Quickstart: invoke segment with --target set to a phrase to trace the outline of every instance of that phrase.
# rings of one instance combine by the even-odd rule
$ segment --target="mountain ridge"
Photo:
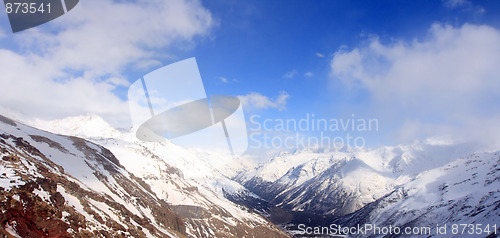
[[[180,170],[163,160],[164,155],[156,155],[154,150],[136,142],[126,142],[111,138],[95,137],[96,143],[73,136],[61,136],[23,125],[2,116],[0,120],[0,134],[6,138],[1,141],[2,151],[8,151],[1,162],[2,174],[1,180],[4,187],[2,199],[4,210],[26,211],[37,216],[29,216],[22,212],[14,212],[16,218],[31,217],[31,221],[16,220],[6,217],[2,221],[2,234],[9,236],[25,235],[42,230],[43,235],[48,235],[51,231],[41,229],[46,226],[60,227],[55,230],[63,237],[79,236],[86,237],[109,235],[116,237],[124,236],[145,237],[242,237],[287,237],[287,235],[264,218],[243,208],[216,194],[211,190],[188,179]],[[27,184],[31,187],[38,185],[37,175],[49,170],[50,174],[42,176],[52,178],[65,178],[62,180],[53,179],[49,182],[56,187],[49,190],[18,190]],[[44,217],[53,223],[44,223],[37,218],[43,216],[35,211],[23,206],[27,199],[44,202],[35,203],[34,209],[41,207],[53,210],[57,217]],[[105,142],[123,149],[123,154],[116,153],[116,148],[108,149],[102,146]],[[23,144],[32,148],[33,154],[23,154]],[[138,167],[132,174],[128,170],[132,166]],[[149,167],[141,167],[136,165],[149,163]],[[129,163],[135,159],[139,159],[139,163]],[[187,203],[185,199],[191,199],[192,204]],[[81,217],[72,220],[67,217]],[[35,225],[26,227],[25,223]],[[15,160],[9,160],[16,154]],[[21,179],[17,175],[24,173]],[[31,166],[22,167],[23,163]],[[83,226],[75,226],[75,222]],[[14,208],[7,205],[15,204]],[[155,147],[166,146],[162,144]]]

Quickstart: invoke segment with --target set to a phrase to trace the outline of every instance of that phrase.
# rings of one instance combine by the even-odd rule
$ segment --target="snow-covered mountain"
[[[100,117],[92,114],[82,116],[71,117],[52,121],[45,121],[39,120],[32,122],[36,127],[59,134],[82,137],[110,149],[113,153],[119,157],[123,165],[130,171],[155,185],[153,189],[158,188],[158,194],[173,204],[191,204],[190,199],[182,197],[183,192],[175,196],[171,190],[169,197],[161,195],[165,189],[170,189],[172,185],[165,183],[165,179],[161,177],[162,170],[169,166],[177,168],[183,178],[211,196],[215,195],[214,200],[229,194],[234,198],[244,196],[257,197],[244,187],[230,178],[244,168],[251,166],[250,162],[244,158],[235,159],[228,155],[204,150],[188,150],[174,144],[169,141],[153,143],[138,140],[135,135],[135,128],[120,131],[115,129]],[[176,190],[184,191],[184,189],[173,189]]]
[[[67,134],[62,136],[23,125],[4,117],[0,117],[1,153],[2,217],[0,231],[4,234],[37,237],[43,235],[61,235],[61,237],[106,235],[116,237],[124,236],[145,237],[284,237],[288,236],[262,217],[226,199],[222,194],[227,193],[254,196],[239,184],[229,179],[208,165],[209,155],[205,159],[170,143],[145,143],[137,141],[131,134],[115,130],[99,117],[88,115],[39,125],[46,130]],[[84,137],[89,140],[81,139],[75,135]]]
[[[446,205],[446,209],[436,210],[443,218],[435,221],[439,223],[457,221],[498,223],[500,214],[497,194],[500,188],[500,177],[498,177],[498,154],[484,154],[465,157],[477,148],[473,145],[466,143],[456,143],[443,139],[430,139],[425,141],[396,146],[387,146],[376,149],[346,149],[339,151],[327,151],[319,149],[308,149],[280,153],[250,171],[240,173],[235,179],[266,200],[272,205],[276,205],[289,212],[274,221],[287,224],[292,231],[298,223],[329,225],[334,219],[342,224],[353,225],[368,223],[375,223],[383,225],[405,224],[416,218],[415,214],[424,214],[431,208]],[[474,214],[473,209],[489,208],[490,210],[470,219],[462,220],[454,217],[466,214]],[[400,196],[403,190],[408,197],[415,193],[414,198],[408,200]],[[462,210],[463,205],[470,207],[468,213]],[[422,224],[433,224],[422,217]],[[382,203],[390,203],[392,210],[387,205],[380,207]],[[476,195],[466,197],[472,190]],[[490,176],[478,176],[479,172]],[[460,181],[469,181],[459,186]],[[367,217],[367,210],[371,211]]]
[[[449,163],[444,166],[423,172],[409,182],[397,187],[379,199],[353,213],[334,222],[350,227],[368,223],[381,227],[393,226],[401,229],[401,235],[395,234],[392,236],[411,237],[500,237],[500,152],[494,153],[478,153]],[[429,233],[417,234],[404,234],[406,228],[416,228]],[[357,237],[377,237],[381,235],[369,230],[366,234],[354,236]]]
[[[337,151],[327,151],[315,149],[298,150],[291,153],[283,152],[272,158],[266,163],[261,164],[252,171],[238,175],[236,179],[250,189],[273,203],[293,211],[303,211],[323,215],[346,215],[381,197],[398,185],[405,183],[418,174],[424,171],[444,165],[471,150],[471,146],[464,144],[456,144],[444,141],[429,140],[424,142],[390,147],[382,147],[374,150],[362,149],[356,149]]]
[[[2,160],[0,161],[1,207],[2,211],[0,232],[4,235],[11,237],[66,237],[79,236],[86,237],[103,235],[107,236],[168,237],[182,236],[186,234],[185,225],[181,217],[177,215],[139,179],[125,170],[118,160],[105,148],[76,137],[59,136],[22,125],[0,116],[0,147]]]

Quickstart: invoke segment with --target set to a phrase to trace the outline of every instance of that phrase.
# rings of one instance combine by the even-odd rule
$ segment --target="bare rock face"
[[[64,204],[64,199],[60,193],[56,192],[50,196],[51,202],[44,201],[39,197],[33,194],[34,188],[40,188],[39,184],[51,184],[49,179],[44,181],[31,181],[9,192],[3,191],[0,194],[1,204],[5,211],[0,216],[0,222],[16,230],[16,233],[22,237],[72,237],[67,231],[71,226],[60,218],[62,218],[61,208]],[[75,228],[79,228],[84,223],[78,222],[79,217],[75,217],[76,219],[73,224]],[[20,200],[16,200],[14,195]],[[2,234],[5,234],[5,230],[3,230]]]

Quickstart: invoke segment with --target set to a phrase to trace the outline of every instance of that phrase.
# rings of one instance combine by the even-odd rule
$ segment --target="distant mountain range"
[[[380,234],[372,232],[352,235],[352,237],[492,237],[500,235],[500,152],[466,154],[476,149],[471,143],[456,143],[443,139],[431,139],[423,142],[394,146],[388,146],[375,149],[348,149],[341,151],[327,151],[319,149],[298,150],[291,153],[283,152],[272,157],[252,170],[240,173],[235,179],[268,202],[270,207],[277,206],[283,210],[279,216],[275,215],[273,221],[283,225],[294,234],[301,234],[300,224],[313,227],[329,227],[333,224],[344,227],[356,227],[367,224],[380,227],[396,226],[401,228],[430,227],[430,232],[426,234],[394,234]],[[448,234],[437,234],[436,225],[448,225]],[[467,228],[453,234],[452,225],[468,224]],[[476,230],[467,234],[471,226]]]

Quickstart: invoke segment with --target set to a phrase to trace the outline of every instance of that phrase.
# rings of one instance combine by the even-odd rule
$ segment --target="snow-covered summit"
[[[122,132],[116,129],[98,115],[88,113],[88,114],[60,119],[52,120],[45,120],[37,119],[30,123],[31,126],[55,133],[59,134],[82,137],[87,138],[118,138],[122,136]]]

